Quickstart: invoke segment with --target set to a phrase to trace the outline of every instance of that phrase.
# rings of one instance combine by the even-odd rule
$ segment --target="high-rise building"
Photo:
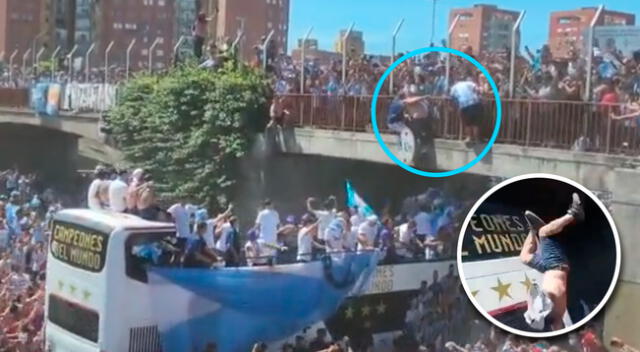
[[[51,33],[52,41],[56,47],[60,47],[63,52],[69,52],[75,43],[75,34],[76,0],[51,0],[51,9],[50,14],[53,19],[52,24]]]
[[[346,48],[348,57],[358,57],[363,55],[365,51],[365,44],[362,31],[352,31],[349,35],[346,40]],[[343,48],[343,39],[346,33],[344,29],[339,32],[338,36],[335,41],[334,46],[335,51],[342,54]]]
[[[96,51],[92,60],[97,63],[104,63],[105,51],[113,41],[109,57],[109,65],[124,67],[126,60],[126,51],[130,43],[135,40],[130,59],[130,69],[135,70],[148,68],[149,56],[152,55],[153,69],[159,69],[167,67],[170,62],[176,35],[176,7],[175,0],[139,0],[135,1],[121,0],[96,2],[94,11],[89,27],[96,30],[88,36],[96,43]],[[151,53],[149,51],[154,43],[156,44]]]
[[[459,19],[455,26],[449,39],[449,47],[458,50],[465,46],[470,46],[475,54],[486,52],[500,51],[510,49],[511,45],[511,35],[513,26],[517,20],[519,13],[515,11],[501,9],[494,5],[477,4],[470,8],[464,8],[452,9],[450,13],[449,24],[450,26],[458,15]],[[516,46],[519,47],[519,38],[516,38]]]
[[[241,59],[249,61],[254,61],[256,57],[255,45],[261,45],[263,40],[271,30],[275,31],[272,37],[273,52],[278,53],[287,53],[287,43],[289,24],[289,0],[218,0],[218,13],[216,35],[219,42],[233,42],[241,30],[244,34],[239,42],[238,52]]]
[[[32,1],[18,0],[0,0],[0,53],[3,53],[7,61],[13,52],[17,50],[17,55],[15,60],[21,60],[26,51],[32,49],[32,55],[25,57],[31,62],[34,49],[39,50],[43,44],[47,47],[47,35],[49,34],[50,18],[48,11],[50,4],[45,0]]]
[[[587,36],[587,31],[598,9],[594,7],[585,7],[577,10],[552,12],[550,17],[549,30],[549,45],[553,57],[560,59],[569,57],[571,49],[579,52],[585,47],[584,42]],[[595,25],[600,26],[629,25],[635,25],[635,14],[612,11],[605,8]]]
[[[176,24],[175,28],[176,32],[175,36],[176,40],[180,40],[181,37],[184,38],[180,48],[181,57],[183,57],[187,54],[192,53],[193,44],[192,35],[192,28],[194,21],[198,14],[200,5],[198,1],[192,0],[176,0],[175,5],[175,20]]]

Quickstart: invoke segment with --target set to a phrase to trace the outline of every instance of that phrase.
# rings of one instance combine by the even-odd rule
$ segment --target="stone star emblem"
[[[377,313],[380,314],[384,314],[386,310],[387,306],[382,302],[384,301],[380,301],[379,305],[376,308]]]
[[[528,277],[526,273],[524,274],[526,278],[522,281],[520,281],[521,284],[525,286],[527,292],[529,292],[533,284],[533,280],[532,282]]]
[[[366,305],[362,307],[362,316],[369,316],[371,308],[367,305]]]
[[[345,315],[347,319],[349,319],[353,318],[354,314],[354,310],[352,306],[349,306],[345,311]]]

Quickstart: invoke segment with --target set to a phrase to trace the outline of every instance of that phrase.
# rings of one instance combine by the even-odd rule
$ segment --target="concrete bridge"
[[[100,115],[96,113],[85,113],[75,114],[63,112],[57,117],[46,117],[37,116],[32,110],[21,108],[14,108],[2,107],[0,110],[0,130],[5,126],[14,128],[18,127],[51,130],[66,137],[68,143],[71,147],[69,151],[91,159],[106,163],[113,164],[122,160],[122,155],[118,150],[104,143],[104,139],[99,133],[99,119]]]

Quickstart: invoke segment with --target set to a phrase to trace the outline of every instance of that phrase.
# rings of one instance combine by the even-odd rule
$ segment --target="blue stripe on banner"
[[[364,291],[375,269],[378,257],[377,253],[343,254],[341,259],[327,260],[305,264],[282,265],[271,268],[234,268],[214,270],[200,269],[150,268],[150,283],[161,291],[167,284],[179,286],[183,289],[179,295],[173,294],[169,296],[151,294],[152,307],[160,329],[164,351],[202,351],[207,343],[215,342],[220,352],[247,352],[256,341],[271,342],[280,340],[298,332],[311,324],[330,318],[349,294],[358,294]],[[176,319],[175,313],[164,307],[186,299],[189,312],[179,312],[183,318]]]

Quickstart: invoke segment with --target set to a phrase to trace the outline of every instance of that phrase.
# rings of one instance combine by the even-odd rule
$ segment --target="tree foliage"
[[[263,129],[267,113],[267,102],[269,91],[266,77],[261,72],[230,61],[223,67],[215,71],[187,65],[175,69],[162,76],[152,75],[140,75],[131,80],[123,87],[117,104],[109,113],[108,126],[115,140],[128,162],[134,167],[141,167],[152,173],[159,195],[166,200],[174,200],[182,197],[211,207],[219,205],[235,178],[237,160],[250,150],[256,132]]]

